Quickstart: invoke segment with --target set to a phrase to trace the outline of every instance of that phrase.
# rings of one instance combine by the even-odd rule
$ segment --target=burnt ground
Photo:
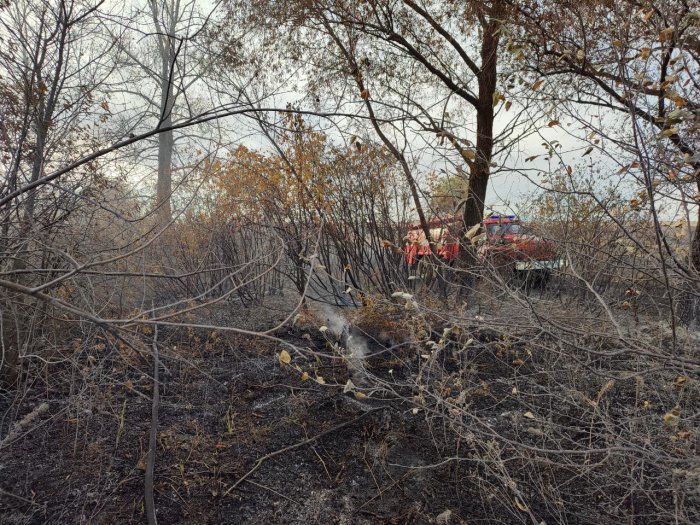
[[[160,523],[430,523],[449,509],[454,524],[478,512],[469,495],[469,484],[454,466],[412,470],[395,465],[428,465],[441,459],[425,419],[395,401],[367,398],[359,401],[339,388],[348,378],[347,368],[336,360],[309,359],[295,353],[291,366],[278,363],[280,343],[247,337],[217,335],[204,339],[190,331],[160,331],[160,345],[163,363],[154,495]],[[60,523],[144,523],[144,470],[150,423],[152,382],[140,359],[126,348],[98,348],[81,354],[82,367],[66,378],[69,370],[56,371],[50,379],[39,379],[24,392],[17,418],[46,401],[50,409],[36,420],[29,431],[3,450],[0,462],[0,523],[5,524]],[[327,352],[327,340],[304,331],[284,329],[279,335],[291,343],[318,352]],[[269,459],[228,495],[227,490],[265,455],[298,443],[345,424],[315,441]],[[1,412],[10,413],[18,401],[5,392]],[[312,379],[303,381],[297,367],[310,373]],[[325,386],[315,381],[316,373],[324,377]]]
[[[331,342],[313,323],[276,331],[276,340],[232,334],[160,327],[158,341],[162,363],[154,499],[160,523],[416,524],[505,523],[563,523],[668,523],[659,506],[676,507],[679,481],[658,470],[667,462],[677,473],[695,456],[697,435],[692,428],[697,392],[693,378],[679,385],[675,370],[646,385],[632,376],[609,385],[590,366],[614,370],[635,365],[626,354],[613,354],[615,362],[580,365],[580,358],[567,363],[561,355],[539,355],[531,340],[509,343],[493,331],[477,329],[463,336],[475,341],[465,350],[455,342],[454,350],[438,353],[442,362],[422,361],[423,350],[400,344],[390,351],[371,345],[367,366],[378,380],[388,380],[394,386],[360,400],[342,390],[351,372],[334,354]],[[37,367],[19,390],[0,392],[0,434],[4,440],[11,425],[46,402],[49,407],[0,448],[0,525],[79,523],[145,523],[144,482],[152,403],[151,355],[143,354],[97,333],[88,340],[70,340],[51,366]],[[659,455],[654,464],[629,462],[626,454],[573,455],[567,462],[534,464],[532,449],[605,447],[618,442],[643,458],[652,443]],[[434,406],[414,413],[417,362],[421,364]],[[692,523],[700,507],[693,498],[694,471],[687,470],[686,523]],[[673,429],[661,419],[673,404],[682,404],[690,416]],[[236,325],[255,329],[257,320],[236,316]],[[291,355],[291,364],[281,363],[278,356],[285,347]],[[386,328],[388,315],[380,309],[378,319]],[[518,447],[499,446],[492,433],[503,443],[520,443]],[[628,497],[630,482],[635,483],[634,501]],[[652,400],[648,409],[641,405],[643,398]],[[643,430],[630,434],[630,423]]]

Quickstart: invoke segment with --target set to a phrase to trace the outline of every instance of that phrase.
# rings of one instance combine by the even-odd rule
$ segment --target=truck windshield
[[[522,233],[522,228],[520,224],[516,223],[493,223],[487,225],[487,231],[489,236],[510,235],[517,235]]]

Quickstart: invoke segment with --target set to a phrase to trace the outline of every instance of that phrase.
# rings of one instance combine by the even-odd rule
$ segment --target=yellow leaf
[[[623,45],[623,44],[619,39],[618,41],[617,39],[612,41],[612,45],[616,46],[617,47],[622,47]]]
[[[673,27],[670,27],[663,30],[659,33],[659,40],[662,42],[666,41],[670,41],[673,37],[674,29]]]
[[[668,424],[669,424],[676,421],[677,420],[679,416],[676,415],[671,412],[667,412],[663,417],[663,421]]]
[[[362,400],[366,398],[367,397],[364,393],[356,391],[355,393],[354,391],[354,395],[357,400]]]
[[[321,376],[316,376],[316,382],[321,385],[325,385],[326,383],[323,377]]]
[[[517,508],[523,512],[528,512],[529,510],[527,506],[517,497],[514,497],[514,502]]]
[[[650,408],[651,405],[649,401],[648,400],[644,400],[643,405],[644,408],[646,409]]]
[[[584,60],[585,58],[585,52],[582,50],[578,50],[576,55],[578,60]]]
[[[504,100],[504,96],[497,91],[495,91],[492,96],[492,104],[495,108],[500,100]]]
[[[302,380],[300,381],[305,381],[309,380],[310,377],[308,373],[307,372],[303,372],[300,379]]]
[[[680,416],[681,411],[679,407],[677,406],[671,410],[664,415],[663,417],[663,421],[668,424],[675,424]]]
[[[533,84],[531,88],[532,90],[536,90],[541,86],[544,81],[545,80],[540,79]]]
[[[463,149],[461,152],[462,156],[466,159],[470,161],[474,161],[476,158],[476,154],[474,150],[470,149]]]
[[[672,96],[672,100],[677,107],[683,107],[687,105],[687,100],[682,97],[678,95]]]
[[[523,416],[529,419],[536,419],[535,415],[532,412],[528,411],[524,413]]]
[[[512,391],[512,395],[516,395],[518,394],[518,390],[517,387],[513,387]]]
[[[290,364],[291,362],[291,357],[289,353],[285,350],[283,350],[279,353],[278,357],[280,364]]]
[[[521,359],[520,358],[513,360],[512,364],[516,366],[520,366],[524,365],[525,362]]]

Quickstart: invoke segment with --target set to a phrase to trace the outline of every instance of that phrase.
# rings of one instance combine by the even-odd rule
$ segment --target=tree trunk
[[[463,213],[464,223],[464,228],[468,229],[481,222],[483,216],[486,194],[490,173],[490,166],[493,150],[494,95],[496,91],[497,77],[497,52],[499,37],[497,31],[499,24],[497,17],[482,20],[483,33],[481,51],[481,66],[478,77],[479,92],[478,94],[476,144],[476,159],[470,163],[470,172],[468,193]]]
[[[698,322],[700,319],[700,205],[697,212],[696,225],[691,242],[689,259],[690,265],[691,275],[686,288],[681,295],[678,306],[679,312],[679,316],[682,322],[691,329],[697,329]],[[697,180],[698,191],[700,194],[700,173]],[[700,165],[695,168],[700,171]]]
[[[172,161],[174,146],[174,137],[173,130],[161,132],[158,136],[158,171],[156,193],[157,219],[161,227],[165,227],[172,219],[171,201],[172,185]],[[167,41],[163,47],[167,51],[162,55],[161,86],[161,100],[160,105],[161,115],[159,127],[164,128],[170,128],[173,122],[172,113],[174,102],[173,86],[170,76],[172,46]]]
[[[36,141],[30,183],[34,183],[41,177],[43,169],[46,140],[46,130],[43,122],[39,122],[37,132],[37,139]],[[34,218],[36,203],[37,188],[28,192],[26,200],[24,204],[24,210],[21,228],[23,234],[28,233]]]
[[[0,320],[1,324],[0,329],[0,380],[5,384],[13,386],[18,378],[19,368],[19,337],[16,317],[11,315],[10,304],[10,299],[0,302]]]
[[[10,316],[10,301],[0,305],[0,315],[2,323],[0,330],[0,377],[7,385],[13,385],[17,379],[20,369],[20,346],[31,344],[32,332],[28,329],[30,315],[26,314],[35,307],[35,301],[31,296],[24,295],[16,299],[23,306],[15,310],[14,315]],[[19,226],[19,235],[23,242],[12,258],[12,271],[18,271],[24,270],[29,266],[27,261],[31,252],[30,242],[34,225],[38,189],[34,189],[28,192],[25,200]],[[48,128],[42,119],[37,124],[36,133],[37,137],[35,145],[30,183],[36,182],[43,175],[45,150]],[[25,275],[19,274],[18,281],[28,285],[32,280],[32,274]]]
[[[151,11],[155,28],[158,33],[158,50],[161,68],[159,81],[161,93],[159,107],[160,116],[157,128],[170,128],[173,123],[173,110],[175,102],[175,97],[173,81],[175,77],[174,70],[178,51],[175,46],[176,39],[177,25],[182,13],[178,3],[167,0],[162,1],[150,0]],[[172,160],[174,149],[174,135],[172,130],[163,132],[158,135],[158,172],[156,188],[156,215],[160,226],[165,227],[172,219],[171,197],[172,193]],[[162,26],[162,18],[164,14],[167,22]]]
[[[174,146],[174,139],[172,130],[159,134],[158,165],[158,172],[156,194],[156,201],[158,222],[161,227],[165,227],[172,219],[171,199],[172,187],[172,158]],[[165,127],[172,123],[164,123]]]
[[[695,275],[700,278],[700,206],[698,206],[696,225],[695,231],[694,231],[691,245],[690,256],[691,268]],[[698,193],[700,195],[700,164],[692,166],[696,169],[696,181]]]

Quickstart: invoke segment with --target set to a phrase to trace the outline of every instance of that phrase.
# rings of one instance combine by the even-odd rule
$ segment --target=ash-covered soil
[[[694,376],[678,375],[676,369],[650,371],[643,380],[628,371],[645,365],[641,358],[620,351],[603,358],[546,351],[548,339],[536,344],[536,334],[515,340],[477,323],[433,352],[444,331],[438,321],[422,346],[392,341],[387,349],[369,337],[365,365],[381,390],[342,391],[355,372],[339,356],[333,337],[319,330],[318,318],[280,328],[267,338],[221,331],[160,327],[157,338],[160,357],[160,398],[154,492],[159,523],[214,524],[307,524],[616,523],[659,524],[677,508],[678,523],[692,523],[698,514],[696,452],[698,435],[692,427],[698,398]],[[36,369],[21,388],[0,392],[0,525],[50,523],[146,523],[144,482],[151,421],[153,384],[150,345],[130,346],[98,335],[89,340],[69,341],[51,366]],[[189,323],[239,326],[252,330],[278,325],[295,306],[280,300],[259,309],[203,311]],[[408,329],[399,320],[390,324],[390,310],[375,310],[375,315],[355,318],[367,331],[374,321],[397,336]],[[34,418],[7,440],[11,426],[29,414]],[[676,405],[685,410],[669,425],[664,415]],[[145,344],[156,334],[147,331],[141,336]],[[614,370],[618,379],[610,381],[604,370]]]
[[[350,374],[342,361],[324,358],[329,342],[317,331],[286,328],[276,334],[279,338],[320,355],[313,359],[294,352],[291,365],[280,364],[278,354],[284,347],[278,342],[240,335],[160,330],[159,345],[162,360],[155,488],[156,511],[160,523],[344,523],[348,524],[413,523],[456,523],[480,512],[470,495],[469,472],[457,464],[429,467],[442,460],[444,451],[435,448],[434,429],[424,415],[418,415],[396,400],[368,397],[361,400],[341,391]],[[50,407],[20,436],[3,449],[0,464],[0,520],[1,524],[76,523],[144,523],[144,474],[151,415],[152,377],[143,360],[129,349],[100,345],[81,355],[78,370],[58,369],[49,378],[38,378],[17,399],[16,392],[3,392],[1,412],[18,419],[45,401]],[[232,491],[231,486],[255,467],[257,459],[296,444],[294,449],[270,457]],[[303,372],[312,378],[303,381]],[[315,381],[321,375],[325,384]]]

